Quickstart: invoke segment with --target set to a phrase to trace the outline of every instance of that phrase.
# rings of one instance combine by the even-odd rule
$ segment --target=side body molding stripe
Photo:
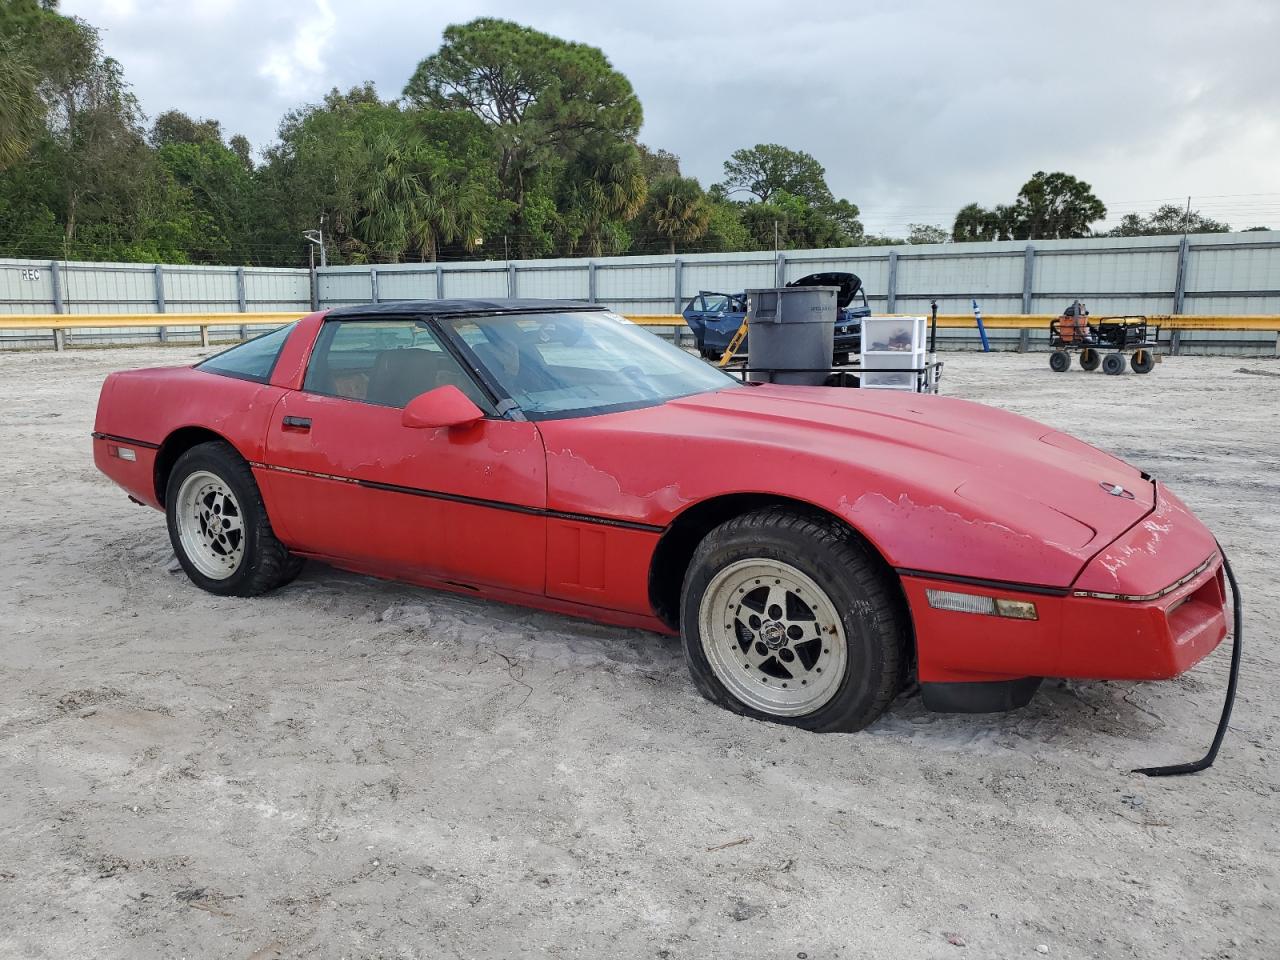
[[[106,440],[147,449],[159,449],[161,444],[153,443],[116,435],[97,432],[92,432],[92,439]]]
[[[255,469],[304,475],[337,482],[354,484],[370,489],[407,495],[424,497],[555,519],[610,526],[633,530],[656,533],[663,533],[664,527],[635,521],[533,507],[439,491],[347,477],[255,462],[249,464]]]

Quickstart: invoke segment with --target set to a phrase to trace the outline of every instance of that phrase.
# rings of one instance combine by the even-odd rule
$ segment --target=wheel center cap
[[[768,621],[761,627],[761,638],[768,647],[775,650],[784,644],[786,637],[786,630],[783,624],[776,621]]]

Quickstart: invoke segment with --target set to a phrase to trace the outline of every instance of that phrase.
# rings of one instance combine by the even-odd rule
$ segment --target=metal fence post
[[[1175,328],[1170,331],[1170,355],[1177,356],[1180,350],[1181,330]]]
[[[371,299],[374,304],[380,302],[379,279],[377,268],[371,265],[369,269],[369,273],[371,294]]]
[[[238,309],[241,313],[247,312],[247,289],[245,269],[242,265],[236,268],[236,278]],[[247,339],[247,327],[242,323],[239,328],[239,340],[243,340]]]
[[[1034,267],[1034,245],[1028,244],[1024,251],[1024,271],[1022,297],[1022,313],[1026,315],[1031,313],[1031,308],[1033,289]]]
[[[1019,330],[1019,342],[1018,353],[1024,353],[1029,352],[1030,342],[1030,330],[1024,327]]]
[[[683,261],[677,257],[673,262],[674,269],[673,290],[673,313],[681,313],[683,305],[682,284],[682,279]]]
[[[1178,249],[1178,256],[1174,298],[1174,315],[1181,315],[1184,311],[1184,306],[1189,247],[1188,238],[1184,235],[1180,241]]]
[[[438,262],[435,266],[436,299],[444,299],[444,287],[443,268]]]
[[[508,297],[513,298],[517,297],[517,282],[516,275],[517,269],[514,262],[508,260],[507,275]]]
[[[896,250],[889,250],[888,255],[888,275],[886,289],[887,301],[886,312],[891,314],[896,312],[897,282],[897,267],[898,255]]]
[[[164,269],[162,264],[154,264],[154,283],[156,312],[163,315],[166,311],[164,284]],[[160,325],[159,332],[160,343],[168,342],[168,328]]]
[[[588,299],[592,304],[597,303],[597,265],[595,261],[588,261]]]
[[[62,293],[61,266],[59,262],[55,261],[50,261],[50,274],[54,311],[56,313],[61,314],[65,312],[64,302]]]
[[[775,266],[775,287],[782,287],[786,285],[786,254],[782,251],[778,251]]]
[[[318,275],[316,268],[314,266],[309,269],[311,311],[315,311],[319,309],[319,304]]]

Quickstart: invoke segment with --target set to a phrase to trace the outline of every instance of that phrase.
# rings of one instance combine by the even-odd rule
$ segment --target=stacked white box
[[[924,374],[909,371],[924,370],[926,363],[926,318],[921,316],[873,316],[862,319],[861,368],[861,387],[875,389],[893,389],[914,392],[921,390],[924,383]]]

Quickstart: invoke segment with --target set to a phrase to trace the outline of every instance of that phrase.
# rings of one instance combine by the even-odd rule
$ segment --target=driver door
[[[287,394],[274,409],[268,435],[264,478],[272,487],[273,519],[286,543],[296,550],[392,577],[423,577],[542,594],[545,586],[546,499],[545,454],[540,435],[533,423],[508,421],[496,415],[491,399],[468,375],[426,320],[381,317],[326,320],[316,340],[302,390]],[[470,427],[422,429],[402,426],[402,408],[415,396],[448,383],[457,386],[487,414],[484,420]]]

